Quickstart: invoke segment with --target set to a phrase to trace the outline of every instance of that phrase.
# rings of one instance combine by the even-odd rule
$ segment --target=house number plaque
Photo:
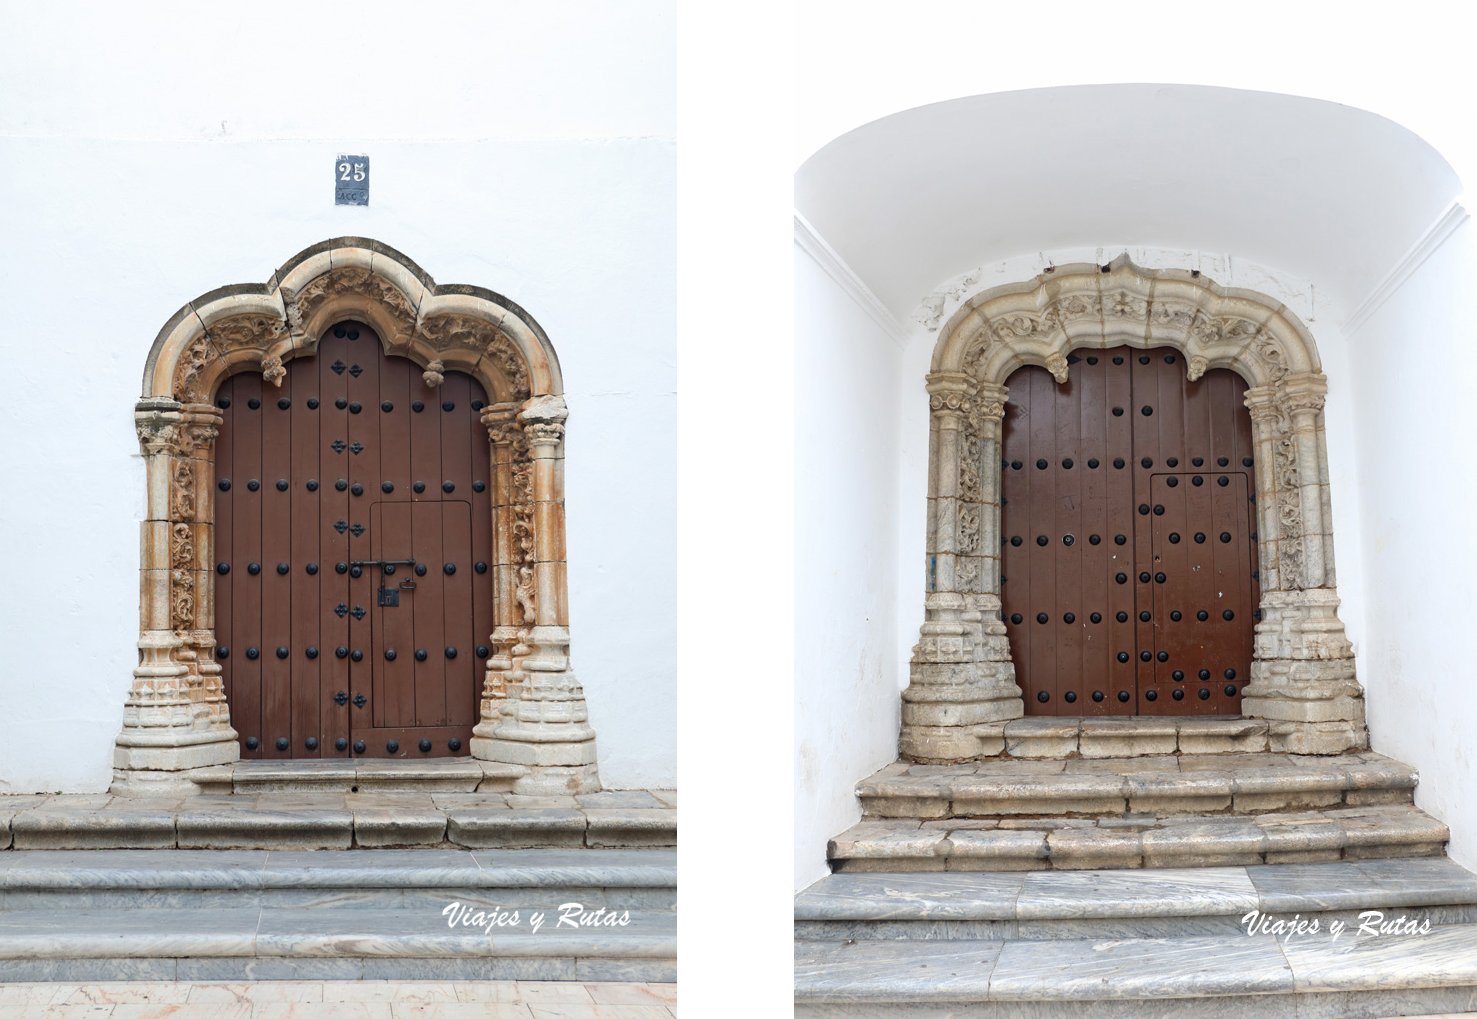
[[[368,206],[369,172],[369,157],[365,155],[348,155],[340,154],[336,159],[334,172],[335,182],[335,205]]]

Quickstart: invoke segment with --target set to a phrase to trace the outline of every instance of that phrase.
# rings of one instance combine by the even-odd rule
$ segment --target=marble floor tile
[[[350,982],[326,982],[322,984],[321,1000],[328,1004],[353,1002],[366,1003],[379,1003],[400,1002],[414,1004],[427,1004],[439,1002],[456,1002],[464,1000],[458,996],[456,983],[449,981],[432,982],[426,981],[400,981],[377,980]],[[516,1001],[513,984],[506,983],[498,986],[507,988],[508,996],[503,998],[478,999]]]
[[[944,874],[835,874],[796,896],[795,917],[814,920],[926,918],[932,920],[963,919],[1013,919],[1024,879],[1024,873],[974,873]]]
[[[391,1003],[391,1019],[531,1019],[530,1005],[520,1003],[476,1002],[472,1003],[449,1003],[417,1004]]]
[[[253,1007],[249,1002],[214,1002],[198,1004],[119,1004],[113,1006],[108,1019],[252,1019]]]
[[[1299,990],[1378,990],[1477,984],[1477,926],[1437,927],[1428,934],[1389,933],[1381,935],[1361,935],[1352,927],[1336,939],[1326,934],[1288,939],[1283,947]]]
[[[114,983],[81,985],[54,999],[56,1003],[69,1005],[87,1003],[102,1004],[147,1003],[183,1003],[188,1001],[191,986],[186,984],[147,982],[118,982]]]
[[[519,981],[516,985],[519,1000],[533,1004],[548,1003],[569,1003],[594,1004],[593,999],[584,985],[579,983]]]
[[[1061,919],[1088,916],[1197,916],[1244,912],[1258,905],[1257,891],[1242,867],[1207,867],[1114,872],[1052,871],[1025,874],[1016,906],[1016,916],[1021,919]]]
[[[671,1019],[672,1013],[667,1007],[659,1005],[605,1004],[584,1005],[567,1003],[561,1004],[531,1005],[530,1010],[534,1019]]]
[[[324,981],[266,981],[262,982],[242,982],[196,983],[187,986],[188,1000],[192,1003],[246,1002],[251,1003],[281,1002],[294,1003],[320,1003],[324,1001]]]
[[[598,1004],[623,1005],[655,1005],[668,1006],[675,1005],[677,1001],[676,985],[661,984],[591,983],[585,985],[592,999]]]
[[[326,1004],[320,1003],[269,1002],[253,1004],[249,1019],[393,1019],[392,1002],[360,1002]]]
[[[892,1001],[963,1000],[986,997],[1002,946],[1000,942],[858,942],[850,943],[797,943],[795,947],[795,981],[798,1000],[827,1001],[888,1000]]]

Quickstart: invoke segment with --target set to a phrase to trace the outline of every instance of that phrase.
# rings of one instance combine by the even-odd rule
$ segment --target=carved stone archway
[[[931,410],[925,615],[903,696],[901,750],[908,759],[929,762],[962,761],[1001,752],[1004,721],[1023,716],[1023,703],[1000,614],[999,506],[1002,424],[1009,374],[1023,365],[1045,366],[1060,384],[1068,379],[1068,352],[1082,348],[1170,346],[1182,352],[1191,382],[1212,368],[1231,368],[1249,383],[1245,401],[1252,417],[1262,597],[1250,681],[1243,691],[1243,715],[1268,719],[1271,749],[1299,753],[1334,753],[1367,746],[1362,689],[1356,680],[1353,653],[1338,615],[1323,408],[1327,385],[1311,335],[1287,308],[1253,291],[1222,288],[1193,271],[1139,269],[1125,255],[1106,266],[1075,264],[1054,269],[1026,283],[991,289],[965,302],[941,331],[927,379]]]
[[[317,244],[290,259],[267,283],[226,286],[185,305],[161,330],[148,356],[135,419],[146,467],[147,511],[142,527],[140,652],[115,749],[114,793],[194,794],[199,770],[237,761],[240,747],[230,721],[219,665],[215,663],[213,520],[214,443],[222,417],[213,400],[223,378],[249,370],[278,385],[296,358],[313,354],[324,331],[345,318],[366,321],[380,334],[387,353],[407,357],[423,368],[427,386],[440,385],[444,371],[458,370],[477,378],[493,401],[480,414],[491,435],[495,561],[486,581],[494,585],[495,626],[471,751],[474,757],[526,768],[514,789],[525,794],[581,792],[599,788],[594,739],[581,686],[570,669],[563,469],[566,410],[558,361],[547,337],[530,315],[497,293],[468,285],[439,286],[409,259],[385,245],[363,238],[341,238]]]

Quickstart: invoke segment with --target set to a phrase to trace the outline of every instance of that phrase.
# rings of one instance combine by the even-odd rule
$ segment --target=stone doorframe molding
[[[186,305],[162,328],[149,353],[135,419],[146,468],[147,514],[142,526],[140,655],[115,746],[113,793],[194,794],[193,772],[240,759],[215,650],[213,542],[214,444],[222,418],[214,402],[219,383],[234,372],[255,371],[277,386],[298,357],[312,356],[324,331],[347,318],[366,322],[379,333],[387,353],[407,357],[423,368],[426,387],[438,387],[445,371],[460,370],[479,380],[492,402],[480,414],[492,440],[494,566],[484,582],[493,584],[495,625],[471,750],[473,757],[526,768],[514,791],[538,795],[598,790],[595,742],[581,685],[570,670],[563,467],[566,409],[558,360],[546,335],[530,315],[508,299],[479,287],[437,284],[411,260],[378,241],[349,237],[320,242],[289,259],[266,283],[225,286]]]
[[[1078,349],[1173,347],[1182,353],[1191,382],[1213,368],[1230,368],[1249,383],[1245,401],[1252,419],[1261,598],[1250,680],[1243,691],[1243,715],[1269,720],[1270,748],[1283,752],[1329,754],[1368,746],[1363,700],[1350,643],[1338,618],[1323,407],[1327,386],[1311,334],[1285,306],[1250,290],[1222,288],[1194,271],[1140,269],[1124,255],[1107,265],[1076,264],[1054,268],[1025,283],[990,289],[965,302],[941,331],[926,381],[931,406],[925,616],[903,697],[900,750],[910,760],[935,763],[968,760],[1002,752],[1004,722],[1025,714],[1001,614],[999,548],[1002,426],[1009,374],[1023,365],[1045,366],[1060,384],[1069,378],[1068,352]]]

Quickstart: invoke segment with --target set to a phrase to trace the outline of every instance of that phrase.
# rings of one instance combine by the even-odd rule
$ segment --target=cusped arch
[[[1322,372],[1315,342],[1304,324],[1286,306],[1254,290],[1221,287],[1195,270],[1140,268],[1125,253],[1107,265],[1073,264],[1052,269],[1029,281],[988,289],[966,300],[940,331],[931,371],[965,374],[978,382],[1001,385],[1015,369],[1029,364],[1048,368],[1060,383],[1067,379],[1069,351],[1125,345],[1141,348],[1168,346],[1183,352],[1191,381],[1213,368],[1229,368],[1254,387],[1275,385],[1287,376]]]
[[[142,396],[185,404],[209,402],[223,378],[242,370],[261,370],[268,381],[278,381],[293,358],[312,355],[322,334],[335,322],[353,318],[367,322],[381,336],[386,352],[411,359],[425,370],[460,370],[480,380],[495,402],[521,402],[531,397],[563,395],[559,362],[546,333],[526,310],[489,289],[464,285],[440,285],[406,256],[375,240],[346,237],[323,242],[294,255],[265,284],[238,284],[213,290],[182,307],[157,335],[146,362]]]

